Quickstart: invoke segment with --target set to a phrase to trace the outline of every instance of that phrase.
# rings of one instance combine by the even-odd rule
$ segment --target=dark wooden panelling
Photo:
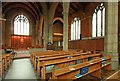
[[[76,49],[89,50],[104,50],[104,39],[102,37],[101,39],[97,39],[87,40],[79,40],[73,41],[69,41],[69,49]]]
[[[14,48],[18,48],[16,49],[23,48],[27,48],[32,46],[32,41],[31,36],[11,36],[11,46]]]
[[[101,4],[99,3],[95,2],[97,3],[91,3],[87,4],[86,2],[86,6],[81,5],[81,3],[79,3],[79,6],[84,7],[82,9],[78,8],[78,11],[69,16],[69,40],[70,40],[70,30],[71,32],[70,27],[71,23],[74,18],[75,17],[79,17],[81,20],[81,34],[82,38],[91,37],[92,35],[92,15],[95,8],[98,4]],[[91,50],[104,50],[104,40],[102,37],[101,39],[99,38],[97,39],[92,39],[84,40],[69,41],[69,47],[71,49],[76,49]],[[78,3],[73,3],[71,4],[74,5],[75,8],[75,4],[78,5]],[[84,2],[83,4],[85,4]]]
[[[59,33],[63,34],[63,25],[60,21],[56,21],[58,22],[54,23],[53,28],[53,33]],[[61,36],[53,36],[53,41],[62,41],[63,39],[63,37]]]

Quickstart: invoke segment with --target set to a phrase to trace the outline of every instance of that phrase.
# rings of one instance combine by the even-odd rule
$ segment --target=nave
[[[119,78],[120,52],[120,14],[118,13],[120,10],[120,2],[75,2],[45,2],[0,2],[1,7],[0,28],[0,39],[0,54],[0,77],[5,80],[12,79],[22,79],[20,80],[27,79],[35,80],[38,79],[46,79],[46,81],[53,79],[57,80],[62,79],[67,79],[78,80],[82,79],[91,80],[89,79],[102,80],[109,79],[118,80]],[[19,50],[25,50],[29,51],[29,56],[25,56],[25,59],[21,55],[19,58],[19,53],[15,52]]]

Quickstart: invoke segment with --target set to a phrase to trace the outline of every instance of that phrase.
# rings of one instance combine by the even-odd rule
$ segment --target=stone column
[[[108,2],[106,3],[105,4],[106,10],[105,14],[106,12],[105,18],[106,16],[106,23],[105,21],[106,27],[105,25],[106,29],[105,27],[105,33],[104,46],[105,54],[107,55],[111,55],[112,57],[112,69],[117,69],[118,67],[118,2]]]
[[[43,43],[45,50],[47,48],[48,38],[48,13],[49,15],[48,10],[46,3],[44,1],[41,5],[43,8],[44,21],[44,25],[43,36]]]
[[[5,46],[5,20],[2,20],[2,27],[1,25],[2,29],[2,45]],[[2,14],[2,18],[4,19],[5,18],[5,14]]]
[[[49,10],[49,15],[48,13],[49,17],[49,42],[53,43],[53,21],[55,13],[58,3],[59,2],[56,2],[52,3]]]
[[[36,45],[38,45],[38,20],[36,20]]]
[[[6,47],[11,47],[11,38],[12,26],[12,21],[10,20],[13,20],[9,17],[6,17],[6,19],[5,26],[6,24],[5,29],[5,41]]]
[[[36,23],[32,23],[31,25],[32,29],[32,46],[35,46],[36,44]]]
[[[2,43],[2,20],[0,20],[0,47],[1,49]],[[2,18],[2,2],[0,2],[0,18]],[[0,50],[0,51],[1,51],[2,50]],[[1,59],[1,58],[0,57],[0,59]]]
[[[43,33],[43,37],[44,43],[43,41],[44,47],[45,48],[47,48],[48,40],[48,36],[49,38],[48,33],[48,15],[47,14],[43,15],[45,16],[44,21],[44,28]],[[47,13],[47,12],[46,11],[46,13]]]
[[[39,33],[39,46],[42,46],[42,36],[43,30],[42,32],[43,26],[43,18],[44,20],[43,15],[40,16],[40,20]]]
[[[0,54],[2,54],[2,49],[1,51],[2,45],[2,20],[0,20]],[[0,18],[2,18],[2,2],[0,0]],[[2,79],[3,78],[2,73],[2,71],[0,71],[0,78]],[[2,62],[0,62],[0,66],[1,64],[0,68],[2,69]],[[2,57],[0,57],[0,60],[2,60]]]
[[[63,2],[63,17],[64,21],[63,30],[63,49],[64,51],[68,51],[68,22],[69,8],[69,2]]]
[[[49,25],[49,42],[53,43],[53,24],[52,21]]]

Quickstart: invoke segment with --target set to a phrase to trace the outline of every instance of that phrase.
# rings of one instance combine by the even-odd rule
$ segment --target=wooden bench
[[[38,57],[42,57],[40,58],[44,57],[48,56],[48,57],[54,54],[56,52],[39,52],[35,53],[35,52],[31,54],[31,61],[35,69],[36,67],[36,61]]]
[[[73,53],[75,55],[75,54],[79,55],[77,53],[79,52],[72,52],[72,53],[70,52],[65,52],[61,51],[59,52],[55,52],[51,54],[52,53],[46,52],[49,54],[40,53],[42,54],[34,54],[32,61],[33,65],[36,71],[37,69],[36,65],[37,67],[37,59],[40,58],[53,57],[63,56],[67,55],[71,55]]]
[[[10,66],[12,62],[12,54],[2,54],[0,55],[1,61],[1,66],[2,70],[1,68],[1,74],[4,75],[5,74],[5,70],[6,72]]]
[[[0,56],[0,78],[2,78],[2,58]]]
[[[101,68],[103,68],[102,64],[100,64],[104,61],[100,58],[96,59],[95,59],[91,61],[86,62],[79,64],[77,64],[73,66],[69,66],[64,68],[59,68],[61,69],[52,71],[52,79],[69,79],[74,80],[78,78],[80,78],[86,75],[90,74],[98,78],[102,77],[101,76]],[[105,56],[107,57],[102,57],[106,59],[106,65],[103,67],[107,67],[108,70],[110,70],[111,64],[110,63],[111,57],[109,56]],[[86,73],[82,74],[81,73],[83,68],[86,68],[84,67],[88,67],[88,71]]]
[[[35,56],[39,56],[37,55],[41,56],[46,55],[50,55],[56,53],[55,51],[49,51],[51,52],[47,51],[43,51],[45,52],[34,52],[30,54],[30,59],[34,67],[35,65]]]
[[[86,54],[93,54],[90,52],[84,52],[84,53],[73,51],[68,52],[70,51],[66,52],[62,51],[56,51],[54,52],[49,52],[51,53],[47,52],[40,52],[36,54],[37,53],[32,53],[34,54],[30,56],[34,56],[32,58],[32,63],[35,69],[36,70],[37,70],[36,65],[37,67],[37,59],[40,58],[51,57],[60,56],[69,55],[74,54],[72,55],[79,54],[81,55]]]
[[[38,59],[38,63],[37,68],[38,75],[42,74],[41,77],[41,78],[46,79],[46,66],[54,65],[60,68],[66,67],[67,66],[71,64],[75,64],[76,60],[82,60],[81,63],[88,61],[88,58],[92,57],[92,59],[100,58],[101,54],[91,54],[89,55],[76,55],[75,57],[69,56],[62,56],[56,57],[42,58]]]
[[[37,55],[41,56],[46,55],[52,55],[59,54],[63,54],[76,53],[76,51],[70,51],[66,52],[62,51],[45,51],[43,52],[34,52],[30,54],[31,60],[34,60],[34,57]]]
[[[37,71],[36,65],[37,67],[38,61],[37,63],[38,59],[40,59],[39,62],[42,61],[47,60],[45,61],[49,60],[53,60],[52,61],[55,59],[56,61],[56,59],[63,60],[64,58],[68,58],[70,56],[71,57],[84,56],[82,55],[86,56],[84,55],[89,56],[91,54],[83,53],[79,54],[79,53],[74,54],[68,53],[70,54],[66,53],[68,54],[58,54],[52,55],[48,55],[38,56],[40,55],[36,56],[35,57],[35,61],[36,59],[35,64],[35,68]],[[98,54],[98,58],[99,57],[102,55]],[[93,55],[94,57],[94,54]],[[96,55],[96,57],[97,57],[97,56]],[[84,60],[85,62],[85,59]]]

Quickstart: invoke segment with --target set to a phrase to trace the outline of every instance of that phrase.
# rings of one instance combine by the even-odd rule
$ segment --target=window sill
[[[99,37],[90,37],[82,38],[82,40],[94,39],[100,39],[105,37],[103,36]]]
[[[76,40],[68,40],[71,41],[78,41],[82,39],[78,39]]]
[[[68,40],[70,41],[74,41],[85,40],[89,40],[100,39],[104,38],[104,36],[100,36],[102,37],[86,37],[81,39],[75,40]]]

